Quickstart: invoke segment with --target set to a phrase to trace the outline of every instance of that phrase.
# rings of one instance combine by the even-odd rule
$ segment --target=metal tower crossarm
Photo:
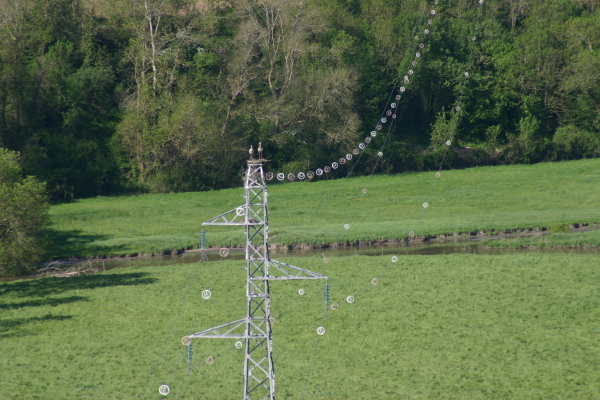
[[[327,279],[327,276],[321,275],[317,273],[307,270],[288,264],[284,263],[280,261],[271,259],[266,261],[269,265],[269,269],[270,275],[264,278],[270,280],[289,280],[312,279]],[[271,273],[281,273],[281,276],[271,275]],[[264,279],[260,277],[256,277],[255,280]]]
[[[246,318],[224,324],[184,337],[184,344],[195,338],[216,338],[245,339],[244,392],[243,400],[264,399],[274,400],[275,396],[275,377],[272,354],[272,340],[269,281],[276,280],[327,279],[326,276],[269,258],[268,241],[268,219],[267,200],[268,196],[263,167],[264,160],[250,160],[244,181],[245,203],[237,208],[204,222],[202,226],[222,225],[244,226],[246,233],[246,268],[247,274],[246,297]]]
[[[189,338],[222,338],[247,339],[246,330],[247,323],[254,323],[245,318],[244,318],[202,331],[192,335],[186,336]],[[261,326],[255,326],[255,330],[262,333],[258,337],[264,336],[265,332],[259,328]]]

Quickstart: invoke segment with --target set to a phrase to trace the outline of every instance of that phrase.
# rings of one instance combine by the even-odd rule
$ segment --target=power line
[[[245,205],[207,221],[202,225],[232,225],[245,226],[247,239],[246,248],[246,262],[248,275],[247,288],[247,318],[219,326],[185,337],[189,339],[204,337],[245,339],[246,345],[245,378],[245,399],[250,399],[260,391],[259,398],[274,398],[275,388],[275,376],[273,368],[269,287],[269,280],[310,279],[326,279],[325,276],[270,259],[268,255],[267,191],[262,162],[250,160],[245,182],[246,200]],[[453,117],[452,128],[437,173],[422,209],[413,227],[398,253],[400,254],[417,228],[427,208],[456,130],[457,120],[473,57],[473,49],[481,13],[480,6],[470,48],[469,64],[463,76],[461,91]],[[356,167],[370,142],[377,134],[388,121],[383,112],[375,129],[362,145],[350,170],[333,192],[307,219],[278,237],[284,236],[314,216],[335,194]],[[325,312],[321,324],[317,330],[318,336],[301,397],[305,396],[317,353],[329,309],[329,285],[327,281],[326,286]],[[394,255],[382,272],[372,279],[371,283],[356,294],[347,298],[348,305],[377,283],[398,259]],[[370,176],[369,181],[383,155],[382,150],[388,142],[395,118],[391,118],[387,134],[378,154],[376,163]],[[387,100],[385,115],[391,117],[398,105]],[[280,277],[269,276],[269,266],[274,267],[284,274]],[[357,203],[348,222],[343,226],[346,231],[355,216]],[[405,90],[405,86],[401,86],[395,101],[400,100]],[[297,296],[293,301],[279,313],[278,317],[284,312],[297,300]],[[405,75],[404,84],[408,84],[413,73]],[[252,371],[265,374],[260,379],[253,376]],[[333,162],[329,170],[337,168],[339,164]],[[431,34],[428,27],[422,32],[426,35]],[[353,157],[349,153],[346,158],[349,162]],[[179,394],[183,393],[185,377]],[[421,54],[417,51],[414,58],[420,58]],[[437,13],[433,10],[429,13],[432,17]],[[256,349],[261,353],[256,358]],[[415,47],[419,38],[415,36]],[[418,48],[425,48],[422,42]],[[430,19],[426,25],[432,25]],[[363,189],[362,199],[366,193]],[[243,221],[236,220],[242,216]],[[417,66],[414,60],[411,65]],[[484,0],[479,0],[481,6]],[[224,353],[229,353],[233,348]]]

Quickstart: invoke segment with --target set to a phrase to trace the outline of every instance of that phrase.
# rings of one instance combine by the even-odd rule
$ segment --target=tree
[[[388,159],[378,167],[390,172],[429,168],[444,145],[451,114],[460,98],[460,121],[452,128],[455,145],[487,151],[497,164],[596,156],[600,127],[600,0],[486,0],[482,5],[473,0],[441,1],[433,18],[430,5],[420,0],[161,0],[0,0],[0,147],[20,152],[24,175],[34,175],[46,183],[51,199],[85,197],[122,191],[122,183],[135,190],[148,189],[159,192],[216,189],[236,185],[250,145],[261,141],[274,170],[296,172],[329,162],[354,148],[359,138],[373,128],[394,86],[407,74],[414,75],[397,106],[395,129],[386,140]],[[377,158],[371,147],[353,173],[367,173]],[[477,158],[445,158],[452,167],[472,166],[483,161]],[[411,66],[415,45],[423,56]],[[586,138],[585,147],[574,146],[580,138]]]
[[[120,173],[109,146],[118,117],[118,100],[115,95],[116,80],[109,51],[119,47],[111,37],[113,32],[84,10],[80,0],[0,0],[0,145],[21,153],[24,172],[46,181],[49,194],[56,199],[90,196],[114,191],[119,185]]]
[[[229,105],[223,126],[222,137],[234,136],[252,138],[253,142],[262,141],[272,158],[274,168],[286,168],[286,164],[294,165],[300,163],[308,168],[315,163],[329,162],[329,155],[340,148],[352,149],[351,145],[356,142],[360,125],[360,117],[356,110],[356,97],[359,75],[355,68],[349,66],[345,59],[349,46],[342,32],[323,41],[323,36],[329,27],[315,4],[302,0],[285,1],[279,0],[267,0],[259,2],[239,0],[234,2],[239,25],[230,57],[226,61],[226,67],[230,77],[236,78],[226,80],[223,92],[230,94],[227,99]],[[238,124],[229,121],[237,118]]]
[[[48,222],[48,201],[44,182],[39,182],[33,175],[23,178],[18,153],[0,148],[0,275],[21,275],[32,271],[43,255],[44,251],[43,231]]]
[[[121,150],[130,163],[127,169],[130,179],[143,183],[152,181],[171,172],[181,159],[198,155],[205,142],[205,132],[211,129],[189,110],[201,111],[199,106],[200,100],[188,95],[192,90],[188,87],[191,79],[180,81],[184,71],[190,76],[207,66],[200,61],[206,53],[206,37],[210,31],[212,22],[207,20],[213,10],[192,5],[190,1],[162,0],[142,0],[134,3],[129,16],[129,28],[133,36],[125,53],[124,58],[126,95],[123,104],[124,117],[117,128]],[[204,188],[190,185],[187,190]],[[168,186],[166,190],[176,189]]]

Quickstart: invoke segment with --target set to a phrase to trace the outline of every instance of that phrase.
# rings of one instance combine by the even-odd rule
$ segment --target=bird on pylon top
[[[262,142],[259,142],[257,149],[258,154],[257,157],[253,157],[255,156],[255,151],[253,146],[251,144],[249,151],[248,150],[249,156],[249,161],[254,162],[258,161],[259,162],[268,162],[269,160],[264,159],[263,156],[263,151],[264,149],[262,145]]]

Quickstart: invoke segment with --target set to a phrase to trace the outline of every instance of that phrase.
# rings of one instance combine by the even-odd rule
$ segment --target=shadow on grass
[[[56,298],[45,298],[37,300],[29,300],[17,303],[4,304],[0,304],[0,309],[18,309],[26,307],[30,307],[51,306],[55,307],[61,305],[75,302],[80,301],[88,301],[87,297],[77,296],[70,296],[72,297]]]
[[[13,336],[22,336],[23,332],[15,332],[23,328],[27,325],[34,324],[39,322],[58,321],[66,320],[72,318],[72,316],[56,315],[48,314],[42,317],[17,318],[11,319],[0,320],[0,338],[7,338]]]
[[[18,297],[41,297],[50,295],[63,293],[72,290],[83,290],[114,286],[128,286],[145,285],[154,283],[157,279],[148,277],[148,273],[104,274],[64,278],[51,277],[0,284],[0,296],[5,295],[12,295]]]
[[[60,231],[49,228],[44,232],[48,242],[48,248],[47,257],[51,259],[62,259],[74,257],[81,257],[102,256],[106,255],[119,254],[119,251],[125,248],[122,246],[107,246],[93,245],[94,242],[113,238],[107,235],[96,235],[84,234],[80,231],[76,230],[64,231]]]

